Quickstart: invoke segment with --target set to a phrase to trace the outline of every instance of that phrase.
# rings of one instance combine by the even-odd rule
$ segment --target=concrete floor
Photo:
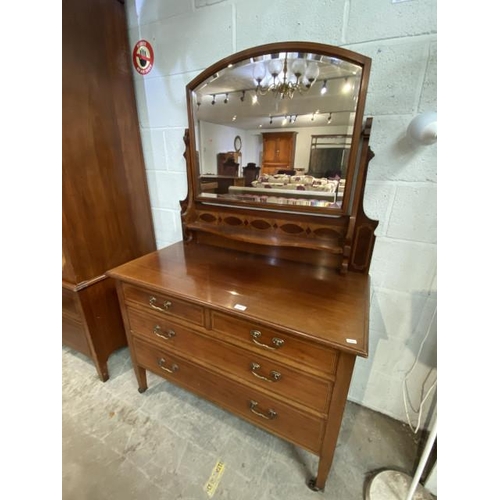
[[[410,431],[406,425],[353,403],[347,404],[333,465],[324,492],[316,494],[307,488],[306,480],[313,476],[317,466],[317,457],[269,434],[196,397],[152,374],[148,374],[149,389],[144,394],[139,394],[127,347],[116,352],[109,359],[110,378],[105,384],[99,380],[92,361],[64,346],[62,356],[62,494],[63,500],[170,500],[181,499],[204,500],[210,498],[205,487],[218,460],[223,460],[225,468],[212,498],[234,500],[363,500],[365,483],[378,470],[390,468],[413,474],[419,457],[421,439]]]

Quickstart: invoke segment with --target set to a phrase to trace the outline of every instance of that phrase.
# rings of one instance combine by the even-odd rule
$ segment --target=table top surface
[[[178,242],[134,260],[108,271],[107,275],[115,279],[187,300],[246,319],[281,329],[308,339],[364,357],[368,356],[368,324],[370,301],[370,275],[349,272],[342,276],[334,269],[201,244]]]

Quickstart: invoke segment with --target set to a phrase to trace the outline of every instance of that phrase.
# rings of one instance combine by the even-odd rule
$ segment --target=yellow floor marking
[[[215,493],[225,469],[225,464],[219,459],[216,464],[212,471],[211,475],[204,487],[204,490],[207,494],[209,498],[212,498]]]

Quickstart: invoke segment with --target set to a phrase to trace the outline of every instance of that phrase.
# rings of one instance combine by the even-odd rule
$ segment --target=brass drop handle
[[[274,347],[263,344],[257,341],[261,336],[261,332],[257,330],[251,330],[250,333],[252,337],[252,341],[256,344],[267,349],[274,350],[280,347],[284,344],[284,340],[274,337],[272,340],[272,344],[274,344]]]
[[[153,333],[159,337],[164,339],[167,340],[173,338],[176,334],[174,330],[170,329],[166,332],[166,334],[161,333],[162,331],[160,326],[156,325],[153,330]]]
[[[270,378],[268,378],[257,373],[255,372],[260,369],[260,365],[258,363],[252,362],[251,365],[251,373],[258,378],[269,382],[276,382],[280,380],[281,378],[281,373],[274,371],[274,370],[270,372]]]
[[[165,361],[166,362],[164,358],[161,358],[157,359],[158,366],[163,370],[168,372],[169,373],[173,373],[177,371],[178,369],[178,367],[174,362],[171,366],[171,368],[168,368],[164,366]]]
[[[162,307],[155,305],[157,300],[155,296],[151,296],[149,300],[149,303],[152,308],[159,311],[164,312],[168,310],[172,305],[172,303],[171,302],[167,300],[164,302]]]
[[[255,414],[259,416],[264,419],[271,420],[277,417],[277,412],[271,409],[267,410],[267,415],[263,413],[258,412],[255,408],[258,406],[258,402],[251,400],[250,403],[250,410]]]

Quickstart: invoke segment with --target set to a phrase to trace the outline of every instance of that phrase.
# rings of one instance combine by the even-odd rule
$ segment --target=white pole
[[[415,474],[406,498],[406,500],[412,500],[414,494],[416,490],[424,468],[433,446],[437,433],[437,416],[433,425],[424,449]]]

